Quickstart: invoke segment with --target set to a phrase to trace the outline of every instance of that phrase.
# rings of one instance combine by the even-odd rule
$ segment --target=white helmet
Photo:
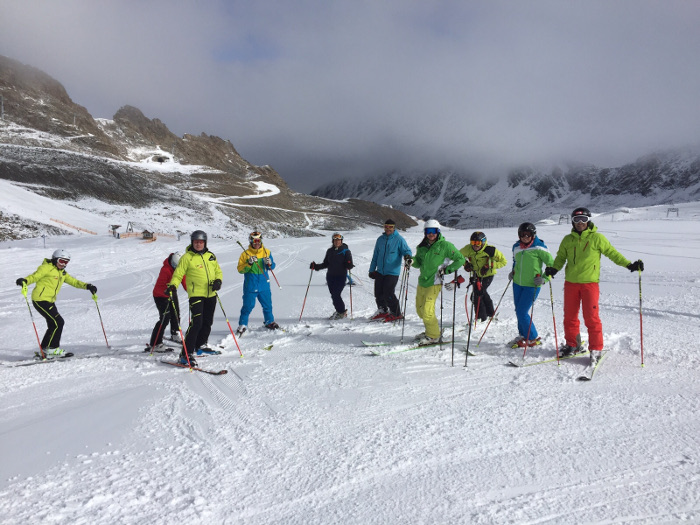
[[[52,259],[63,259],[70,260],[71,258],[70,254],[65,250],[61,249],[59,249],[54,251],[52,255]]]
[[[441,227],[438,221],[434,219],[429,219],[431,220],[426,221],[424,226],[424,230],[426,229],[433,228],[437,229],[439,233]]]
[[[169,257],[169,262],[172,268],[176,268],[180,260],[181,256],[182,255],[178,252],[174,252],[176,253],[171,253]]]

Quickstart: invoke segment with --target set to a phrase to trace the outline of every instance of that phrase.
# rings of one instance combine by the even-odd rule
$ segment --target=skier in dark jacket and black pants
[[[332,299],[336,312],[329,319],[341,319],[347,317],[347,310],[341,295],[346,283],[347,272],[354,267],[351,253],[347,246],[343,241],[343,236],[338,233],[334,233],[332,239],[332,247],[328,249],[323,262],[319,264],[314,262],[310,263],[310,269],[318,271],[323,269],[327,269],[326,280]]]

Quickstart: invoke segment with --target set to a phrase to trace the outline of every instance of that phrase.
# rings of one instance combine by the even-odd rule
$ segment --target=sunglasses
[[[437,228],[427,228],[424,230],[425,234],[425,235],[429,235],[434,234],[432,235],[437,235],[439,232]]]
[[[395,226],[394,225],[384,225],[384,229],[393,229],[391,230],[395,229]]]
[[[579,216],[574,216],[572,219],[573,223],[577,224],[580,223],[586,223],[590,220],[589,219],[587,216],[581,215]]]

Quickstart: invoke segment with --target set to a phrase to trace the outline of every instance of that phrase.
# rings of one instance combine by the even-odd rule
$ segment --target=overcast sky
[[[177,135],[206,133],[229,139],[244,158],[257,165],[272,165],[296,190],[309,191],[328,179],[378,173],[394,168],[457,167],[574,160],[614,167],[657,149],[700,143],[700,1],[692,0],[533,0],[427,0],[189,1],[167,0],[0,0],[0,53],[43,70],[62,83],[74,101],[86,107],[94,117],[111,118],[122,105],[136,105],[147,117],[160,119]]]

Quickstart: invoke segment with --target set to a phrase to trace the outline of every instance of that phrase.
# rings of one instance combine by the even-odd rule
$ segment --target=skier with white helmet
[[[153,289],[153,296],[159,315],[159,319],[153,329],[148,347],[144,351],[151,351],[151,349],[158,351],[164,350],[163,338],[166,327],[170,326],[170,337],[173,341],[182,342],[178,331],[180,322],[179,301],[176,290],[172,295],[172,302],[171,304],[170,297],[166,291],[166,286],[170,281],[175,270],[181,258],[180,253],[176,252],[170,254],[164,261]],[[182,282],[183,289],[187,290],[186,279],[184,276]]]
[[[465,258],[454,245],[446,240],[440,232],[440,225],[437,220],[431,219],[424,224],[424,238],[417,248],[415,257],[413,261],[413,267],[420,269],[416,298],[416,310],[425,327],[425,332],[417,336],[420,345],[426,345],[438,343],[441,337],[440,326],[435,314],[435,303],[441,291],[444,275],[454,272],[464,264]]]
[[[223,276],[221,268],[215,255],[207,249],[207,234],[201,230],[196,230],[191,235],[191,243],[181,257],[171,279],[166,288],[166,293],[170,296],[174,295],[183,279],[187,278],[187,290],[189,298],[190,322],[185,338],[183,349],[180,355],[180,364],[192,367],[197,366],[194,356],[212,352],[203,347],[207,342],[213,322],[217,301],[217,291],[221,289]]]
[[[65,323],[58,311],[55,303],[58,294],[64,282],[76,288],[89,290],[94,296],[98,289],[93,285],[76,279],[67,273],[65,269],[72,257],[66,250],[58,249],[53,252],[51,259],[45,259],[35,272],[25,278],[17,279],[16,284],[22,287],[23,294],[26,296],[28,284],[35,284],[32,294],[32,305],[47,322],[47,329],[40,344],[44,353],[59,356],[67,353],[59,347],[63,328]]]

